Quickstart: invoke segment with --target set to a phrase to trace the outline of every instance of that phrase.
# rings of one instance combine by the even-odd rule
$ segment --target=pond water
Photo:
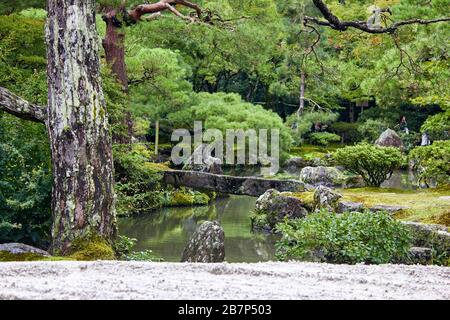
[[[218,220],[224,228],[226,241],[225,240],[226,258],[227,262],[250,262],[275,261],[275,236],[251,232],[251,226],[250,213],[255,207],[256,198],[241,196],[229,196],[231,197],[216,200],[208,206],[192,207],[162,208],[147,215],[121,218],[119,222],[120,234],[132,238],[139,239],[135,248],[136,251],[152,250],[157,257],[161,257],[167,262],[179,262],[183,251],[193,233],[202,222],[209,220]],[[388,182],[383,183],[383,188],[410,189],[415,189],[416,178],[413,174],[406,171],[396,171]],[[234,175],[256,175],[257,168],[250,168],[244,173],[240,170],[225,172]],[[291,173],[293,178],[298,177],[296,173]]]
[[[275,236],[251,232],[250,212],[255,208],[255,198],[243,196],[232,196],[228,198],[219,199],[208,206],[196,207],[164,208],[147,215],[120,219],[119,224],[120,234],[132,238],[139,239],[134,250],[139,251],[150,249],[157,257],[161,257],[167,262],[179,262],[183,251],[187,243],[199,224],[207,220],[218,220],[224,228],[225,234],[226,261],[231,262],[248,262],[275,261]]]

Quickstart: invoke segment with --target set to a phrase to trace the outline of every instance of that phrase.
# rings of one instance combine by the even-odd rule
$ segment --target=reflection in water
[[[121,219],[119,223],[120,234],[139,240],[134,250],[141,251],[149,249],[153,251],[155,255],[161,257],[170,262],[179,262],[184,248],[199,224],[207,220],[218,220],[224,228],[225,238],[226,260],[230,262],[253,262],[274,260],[274,250],[275,236],[251,232],[250,212],[254,210],[256,198],[241,196],[231,196],[233,197],[218,200],[209,206],[189,208],[165,208],[144,216],[125,218]]]

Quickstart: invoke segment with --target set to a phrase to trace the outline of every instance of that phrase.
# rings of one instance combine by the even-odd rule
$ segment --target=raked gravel
[[[148,263],[144,262],[99,262],[34,262],[0,263],[0,299],[171,299],[232,299],[236,300],[257,299],[441,299],[450,300],[450,268],[431,266],[417,266],[387,265],[375,266],[359,265],[355,266],[289,262],[290,263],[218,264]]]

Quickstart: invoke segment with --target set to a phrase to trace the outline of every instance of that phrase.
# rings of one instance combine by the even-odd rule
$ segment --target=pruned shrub
[[[316,214],[311,214],[303,219],[288,220],[277,225],[277,229],[281,232],[282,238],[276,243],[278,260],[300,260],[347,264],[365,263],[370,264],[378,264],[391,263],[407,259],[411,241],[409,231],[398,221],[385,212],[372,213],[368,212],[361,213],[357,212],[346,213],[339,215],[326,211],[322,211]]]
[[[327,146],[331,144],[332,143],[340,142],[341,141],[341,137],[333,133],[325,132],[315,132],[310,135],[310,139],[312,143],[318,145]]]
[[[422,182],[428,185],[433,181],[439,184],[446,185],[450,185],[450,140],[446,141],[438,141],[429,146],[418,147],[412,150],[409,157],[415,164],[416,169],[419,171],[419,182]]]
[[[366,184],[369,186],[379,187],[383,182],[391,177],[394,171],[402,165],[403,157],[401,153],[398,149],[391,147],[382,147],[365,143],[354,146],[349,146],[338,150],[334,153],[333,158],[337,164],[345,167],[349,171],[355,174],[362,176]]]

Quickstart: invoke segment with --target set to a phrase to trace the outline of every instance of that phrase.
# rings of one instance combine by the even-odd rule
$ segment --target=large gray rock
[[[345,184],[346,179],[343,173],[334,167],[326,167],[320,166],[318,167],[306,167],[301,170],[300,177],[300,181],[314,186],[321,186],[319,185],[328,186],[341,186]]]
[[[259,211],[264,211],[270,214],[274,214],[277,222],[282,221],[285,217],[292,218],[300,218],[305,217],[308,212],[305,208],[302,200],[296,197],[292,196],[288,193],[281,193],[276,190],[272,189],[269,190],[257,199],[255,208]]]
[[[337,213],[354,212],[363,212],[364,210],[364,206],[362,203],[354,202],[342,201],[338,203],[336,211]]]
[[[224,261],[225,257],[225,246],[224,241],[225,239],[224,230],[217,221],[212,222],[208,221],[203,223],[193,235],[185,249],[182,256],[182,262],[200,263],[219,263]]]
[[[8,252],[12,254],[26,254],[28,253],[35,254],[47,257],[51,255],[47,252],[38,248],[37,248],[27,245],[19,243],[7,243],[5,244],[0,244],[0,252],[4,251]]]
[[[427,224],[412,222],[402,222],[403,225],[409,230],[412,237],[412,242],[415,247],[432,248],[434,253],[436,257],[445,257],[450,258],[450,234],[446,226],[431,224]]]
[[[433,258],[432,248],[414,247],[412,247],[409,252],[409,256],[408,259],[407,264],[412,264],[427,265],[432,264]]]
[[[302,200],[288,193],[281,193],[276,190],[272,189],[269,190],[257,199],[255,208],[257,214],[264,216],[264,221],[258,221],[254,226],[255,228],[262,229],[269,231],[275,227],[277,223],[282,222],[285,218],[292,219],[304,217],[309,213]]]
[[[347,177],[343,186],[345,188],[362,188],[366,186],[366,184],[362,176],[358,175],[352,175],[354,176],[349,176]]]
[[[388,130],[384,131],[376,141],[375,144],[379,146],[386,147],[395,147],[401,149],[405,148],[402,140],[398,134],[393,130],[391,129],[386,129]]]
[[[310,162],[300,157],[295,157],[290,159],[289,159],[284,163],[283,168],[285,171],[294,173],[298,172],[305,167],[310,166]]]
[[[331,189],[327,187],[323,186],[320,186],[316,188],[314,195],[314,204],[315,210],[326,209],[334,212],[337,210],[339,201],[342,197],[343,196],[335,192]]]
[[[204,172],[208,173],[217,174],[223,174],[222,163],[220,159],[212,157],[208,154],[207,149],[207,145],[202,145],[197,148],[189,159],[185,163],[182,170],[191,171]],[[201,147],[203,151],[202,158],[202,164],[194,164],[194,158],[197,152],[200,152]]]
[[[376,205],[368,209],[370,210],[370,211],[375,213],[378,212],[383,211],[388,213],[392,215],[408,209],[410,208],[406,206],[387,205]]]

